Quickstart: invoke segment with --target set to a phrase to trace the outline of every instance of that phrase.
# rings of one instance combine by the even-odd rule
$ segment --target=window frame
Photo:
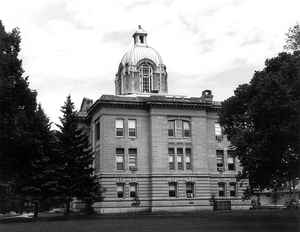
[[[129,197],[132,198],[136,198],[138,195],[138,183],[136,182],[130,182],[129,185]],[[135,192],[134,196],[132,196],[131,192],[132,194],[131,188],[133,185],[135,189],[134,194]]]
[[[115,166],[117,171],[124,171],[125,169],[125,149],[123,148],[116,148],[115,153]],[[122,168],[120,169],[118,164],[120,164],[117,159],[118,157],[122,157],[123,161],[122,164]],[[118,153],[117,150],[123,150],[123,153]]]
[[[234,151],[235,150],[227,150],[227,169],[230,171],[235,171],[236,169],[236,161],[234,153],[233,155]],[[231,164],[229,161],[229,160],[231,157],[233,161]]]
[[[190,138],[191,136],[191,122],[186,120],[182,120],[182,137],[185,138]],[[187,127],[190,129],[186,130],[184,127],[185,124],[189,126]],[[186,135],[186,131],[188,131],[188,135]]]
[[[226,197],[226,183],[224,182],[218,182],[218,196],[221,197]],[[220,186],[223,185],[222,190]],[[223,194],[219,194],[222,192],[223,192]]]
[[[118,137],[124,137],[125,135],[125,134],[124,131],[125,133],[124,127],[125,123],[124,125],[124,119],[118,118],[116,119],[115,120],[115,136]],[[122,121],[122,128],[118,128],[117,125],[117,121]],[[118,135],[118,129],[122,129],[122,135]]]
[[[137,169],[137,155],[138,151],[137,148],[128,148],[128,166],[129,170],[134,171],[138,170]],[[131,156],[133,156],[133,154],[135,158],[134,159],[135,162],[134,165],[133,167],[130,162],[131,158]],[[135,150],[135,153],[131,153],[132,150]]]
[[[223,138],[223,131],[221,126],[219,122],[215,122],[214,125],[215,139],[219,142],[221,142]],[[217,133],[217,131],[219,132],[221,133]]]
[[[176,131],[175,128],[175,120],[168,120],[168,137],[176,137],[175,132]],[[170,123],[172,123],[172,127],[170,130]],[[170,135],[170,131],[172,131],[172,135]]]
[[[186,183],[186,198],[195,198],[195,182],[189,181],[187,182]],[[191,186],[191,193],[188,193],[188,187],[189,183]]]
[[[142,82],[141,87],[141,91],[145,93],[151,93],[152,91],[152,85],[153,73],[153,69],[152,65],[148,62],[144,62],[140,64],[139,68],[139,72]],[[145,82],[146,84],[145,80],[147,80],[147,86],[146,86]],[[147,68],[147,73],[146,71]]]
[[[94,138],[95,142],[98,142],[100,139],[100,122],[98,118],[96,121],[95,119],[94,126]]]
[[[128,137],[131,138],[136,138],[137,136],[137,120],[135,119],[128,119]],[[134,128],[130,128],[130,122],[129,124],[130,121],[134,122],[135,127]],[[134,129],[134,135],[130,135],[130,129]]]
[[[192,170],[192,148],[190,147],[185,147],[185,164],[186,170]],[[191,162],[187,162],[187,157],[189,157],[190,161]],[[190,150],[189,154],[188,152],[187,154],[187,150]]]
[[[117,182],[119,183],[116,183],[116,188],[117,198],[120,199],[124,199],[125,197],[125,183],[121,182]],[[123,196],[119,196],[119,194],[118,187],[122,187],[122,193],[121,191],[122,195]]]
[[[169,147],[168,150],[168,164],[169,170],[175,170],[175,148],[173,147]],[[170,157],[172,157],[173,162],[170,162]],[[173,150],[173,152],[170,152],[170,150]]]
[[[237,197],[237,183],[235,182],[229,182],[229,193],[230,197]],[[233,190],[231,189],[234,188]],[[233,193],[235,194],[232,194]]]
[[[169,196],[169,197],[173,198],[177,198],[178,194],[178,188],[177,184],[178,186],[177,182],[173,182],[175,181],[171,182],[168,182],[169,190],[168,188]],[[170,187],[173,185],[174,186],[174,190],[170,190],[172,189]],[[174,195],[170,193],[174,192]]]
[[[224,150],[218,149],[217,148],[216,153],[217,167],[217,171],[221,172],[225,171],[225,165],[224,154]],[[221,153],[222,157],[222,159],[219,158],[220,154],[217,153]],[[219,160],[222,160],[222,162],[219,162]],[[221,164],[222,164],[222,166],[218,165]]]

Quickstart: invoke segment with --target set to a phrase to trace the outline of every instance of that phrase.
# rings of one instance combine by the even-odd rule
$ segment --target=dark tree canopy
[[[284,47],[286,50],[297,51],[295,50],[300,50],[300,26],[298,22],[295,26],[291,27],[286,35],[287,36],[286,43]]]
[[[20,50],[20,38],[19,31],[15,29],[8,33],[4,29],[4,27],[0,20],[0,120],[0,178],[3,180],[11,180],[17,178],[21,178],[25,175],[33,155],[32,151],[32,147],[34,143],[33,133],[35,113],[37,105],[36,102],[36,92],[30,89],[27,79],[23,77],[22,61],[17,57]]]
[[[6,32],[0,20],[0,181],[10,185],[13,190],[12,195],[22,200],[34,201],[36,205],[40,202],[55,196],[55,190],[57,183],[55,179],[56,175],[54,154],[55,154],[56,141],[50,127],[50,123],[41,106],[36,104],[36,92],[30,89],[28,79],[23,77],[22,61],[18,57],[21,39],[19,31],[15,29],[10,32]]]
[[[300,72],[300,52],[294,52],[294,54],[281,53],[277,57],[267,60],[264,69],[256,72],[249,84],[240,85],[235,91],[233,96],[222,103],[222,108],[220,114],[220,122],[231,143],[236,149],[236,153],[243,167],[243,177],[248,177],[252,189],[259,189],[270,188],[275,190],[300,177]]]

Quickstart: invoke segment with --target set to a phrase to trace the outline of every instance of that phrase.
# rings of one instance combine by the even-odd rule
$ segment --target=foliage
[[[78,122],[73,103],[70,96],[68,96],[64,105],[62,108],[63,117],[60,117],[61,125],[58,125],[60,129],[59,135],[60,159],[61,166],[60,171],[59,185],[61,196],[64,200],[66,204],[66,212],[68,215],[70,208],[70,201],[74,198],[90,203],[98,197],[100,196],[100,189],[97,183],[96,178],[93,174],[94,170],[92,166],[93,162],[93,155],[90,149],[88,137],[84,130],[78,126]]]
[[[222,103],[222,108],[220,112],[220,122],[231,143],[236,149],[236,153],[243,167],[242,177],[248,177],[251,189],[257,189],[261,190],[265,188],[279,189],[287,183],[292,181],[300,177],[299,169],[300,165],[300,52],[294,52],[294,54],[281,53],[277,57],[267,60],[264,69],[255,73],[250,83],[241,85],[235,90],[234,95]]]
[[[45,200],[53,195],[55,182],[54,167],[55,165],[53,157],[55,145],[55,141],[52,133],[50,129],[50,123],[40,105],[37,107],[36,98],[36,92],[30,89],[28,79],[23,77],[22,61],[18,57],[20,50],[20,43],[21,39],[18,29],[14,29],[7,34],[0,20],[0,180],[7,185],[13,198],[19,197],[22,200],[28,200],[34,202],[36,206],[41,200]]]
[[[300,49],[300,26],[298,22],[295,26],[289,28],[289,30],[287,34],[285,35],[287,36],[286,43],[284,47],[284,49],[288,50],[295,51]]]

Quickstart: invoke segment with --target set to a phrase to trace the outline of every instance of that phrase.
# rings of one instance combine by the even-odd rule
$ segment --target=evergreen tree
[[[57,146],[55,138],[51,129],[51,125],[40,104],[38,107],[35,116],[35,126],[33,131],[35,140],[31,151],[35,153],[35,155],[31,161],[30,166],[30,170],[28,170],[27,175],[18,185],[18,192],[27,200],[33,203],[34,207],[34,216],[37,217],[38,215],[39,205],[47,201],[53,201],[57,195],[58,176],[57,175],[57,158],[56,160],[57,149],[56,151]]]
[[[92,166],[93,162],[93,156],[90,149],[88,137],[84,130],[79,128],[76,113],[73,103],[70,96],[68,96],[64,105],[62,108],[63,117],[60,117],[61,125],[58,125],[60,129],[59,137],[60,155],[60,163],[63,164],[59,178],[59,184],[60,192],[66,206],[66,214],[69,214],[71,201],[75,198],[84,201],[89,204],[100,195],[99,186],[96,181],[96,177],[92,174],[94,170]]]

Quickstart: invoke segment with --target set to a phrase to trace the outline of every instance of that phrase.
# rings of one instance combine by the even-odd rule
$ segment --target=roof
[[[163,61],[159,53],[153,48],[149,46],[145,46],[135,45],[125,53],[121,61],[121,62],[124,66],[127,62],[128,65],[137,65],[138,62],[143,59],[149,59],[155,63],[156,65],[163,64]]]
[[[168,108],[199,109],[203,109],[209,111],[217,111],[221,107],[221,103],[213,101],[210,99],[206,99],[202,97],[190,97],[167,95],[158,95],[160,94],[155,95],[141,96],[134,96],[126,95],[128,96],[116,95],[103,95],[89,108],[87,112],[87,116],[92,115],[94,111],[100,107],[109,107],[132,108],[140,108],[144,109],[155,108]]]

